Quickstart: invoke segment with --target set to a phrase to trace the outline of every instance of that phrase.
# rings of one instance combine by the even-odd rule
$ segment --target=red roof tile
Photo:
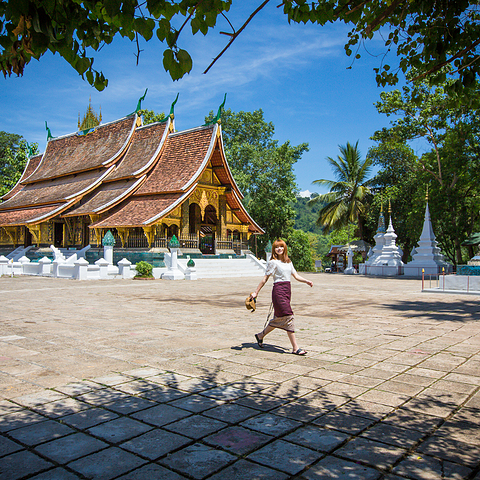
[[[145,180],[145,175],[139,179],[122,180],[115,182],[106,183],[89,195],[85,202],[78,207],[68,211],[64,216],[73,216],[100,213],[120,202]]]
[[[50,140],[47,145],[42,161],[35,172],[25,180],[25,183],[36,182],[94,169],[108,165],[124,152],[134,131],[136,116],[130,116],[115,122],[98,126],[95,131],[86,135],[80,135],[74,134]]]
[[[216,126],[208,126],[182,132],[175,133],[168,135],[163,152],[153,171],[149,175],[148,179],[137,192],[138,195],[167,192],[173,192],[187,189],[196,178],[201,174],[207,163],[209,158],[209,148],[214,146]]]
[[[103,171],[93,171],[87,172],[77,175],[72,175],[44,182],[26,185],[23,189],[7,201],[0,204],[0,211],[8,209],[12,209],[50,203],[58,203],[66,200],[73,196],[77,196],[87,192],[84,190],[92,188],[101,180],[101,175],[105,175],[109,171],[104,169]]]
[[[40,207],[36,207],[27,209],[23,209],[1,212],[0,213],[0,225],[4,226],[8,226],[23,225],[31,220],[45,215],[53,212],[63,205],[52,205]]]
[[[126,153],[115,169],[105,181],[127,178],[140,175],[152,168],[160,153],[161,146],[163,145],[162,140],[165,141],[167,132],[166,128],[170,122],[150,124],[136,129],[134,136],[132,137],[132,141]]]
[[[174,207],[176,202],[182,197],[188,195],[179,193],[171,193],[162,195],[154,195],[131,197],[123,204],[115,209],[115,212],[104,219],[89,226],[91,227],[106,228],[124,227],[128,226],[135,227],[148,225],[147,221],[166,210]]]

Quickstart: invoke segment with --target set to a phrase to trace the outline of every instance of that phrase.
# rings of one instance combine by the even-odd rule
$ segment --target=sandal
[[[259,334],[255,334],[255,336],[257,343],[260,348],[263,348],[263,339],[260,339],[258,335]]]
[[[305,349],[299,348],[297,350],[292,352],[293,354],[298,355],[302,355],[302,356],[307,354],[307,351],[303,350]]]

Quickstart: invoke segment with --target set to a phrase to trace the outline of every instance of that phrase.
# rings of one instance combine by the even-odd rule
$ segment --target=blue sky
[[[83,116],[91,96],[92,107],[98,112],[101,107],[104,122],[115,120],[134,111],[138,100],[148,87],[148,93],[141,107],[159,112],[168,112],[176,94],[180,94],[175,110],[176,130],[183,130],[201,125],[209,111],[216,111],[227,92],[226,107],[236,112],[263,109],[265,119],[275,124],[275,138],[281,143],[289,140],[293,145],[308,142],[311,148],[294,167],[300,191],[322,192],[311,181],[321,178],[334,179],[325,157],[337,157],[338,146],[358,141],[363,159],[373,142],[369,138],[375,131],[389,124],[389,119],[377,113],[374,105],[383,89],[377,87],[372,69],[380,65],[380,58],[371,56],[362,51],[362,58],[354,62],[352,70],[347,69],[352,60],[343,53],[348,30],[343,24],[325,26],[288,24],[286,17],[272,2],[261,12],[206,75],[202,72],[227,43],[228,37],[218,33],[230,29],[222,19],[217,28],[206,36],[183,34],[179,45],[189,51],[194,61],[193,72],[174,83],[162,68],[163,46],[155,37],[148,43],[143,42],[140,64],[136,66],[135,45],[122,39],[104,47],[95,57],[95,67],[103,72],[109,80],[109,86],[101,93],[90,87],[61,57],[47,54],[38,62],[34,60],[26,67],[24,77],[2,78],[0,130],[21,134],[30,142],[37,142],[43,152],[46,142],[45,120],[54,136],[76,132],[79,112]],[[228,16],[237,30],[257,5],[253,2],[244,2],[231,10]],[[367,48],[374,49],[376,44],[372,43]]]

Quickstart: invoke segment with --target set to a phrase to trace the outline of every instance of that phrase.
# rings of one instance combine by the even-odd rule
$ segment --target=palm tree
[[[330,187],[330,192],[316,197],[309,202],[315,203],[319,202],[325,204],[319,212],[317,223],[328,231],[337,229],[352,223],[357,223],[359,237],[363,240],[363,216],[365,212],[367,196],[370,192],[368,185],[372,181],[368,179],[372,165],[371,159],[367,158],[362,162],[357,140],[355,146],[347,142],[346,146],[338,146],[341,153],[336,159],[327,156],[328,161],[333,169],[336,181],[321,179],[313,181],[314,184]]]

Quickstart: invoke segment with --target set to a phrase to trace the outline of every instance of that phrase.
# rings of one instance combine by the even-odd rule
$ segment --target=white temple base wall
[[[416,266],[408,264],[404,266],[404,275],[410,277],[417,277],[422,278],[422,268],[425,275],[438,275],[442,273],[442,269],[439,265],[429,266]]]
[[[359,264],[359,273],[365,275],[388,276],[398,276],[403,274],[403,266],[374,265]]]

